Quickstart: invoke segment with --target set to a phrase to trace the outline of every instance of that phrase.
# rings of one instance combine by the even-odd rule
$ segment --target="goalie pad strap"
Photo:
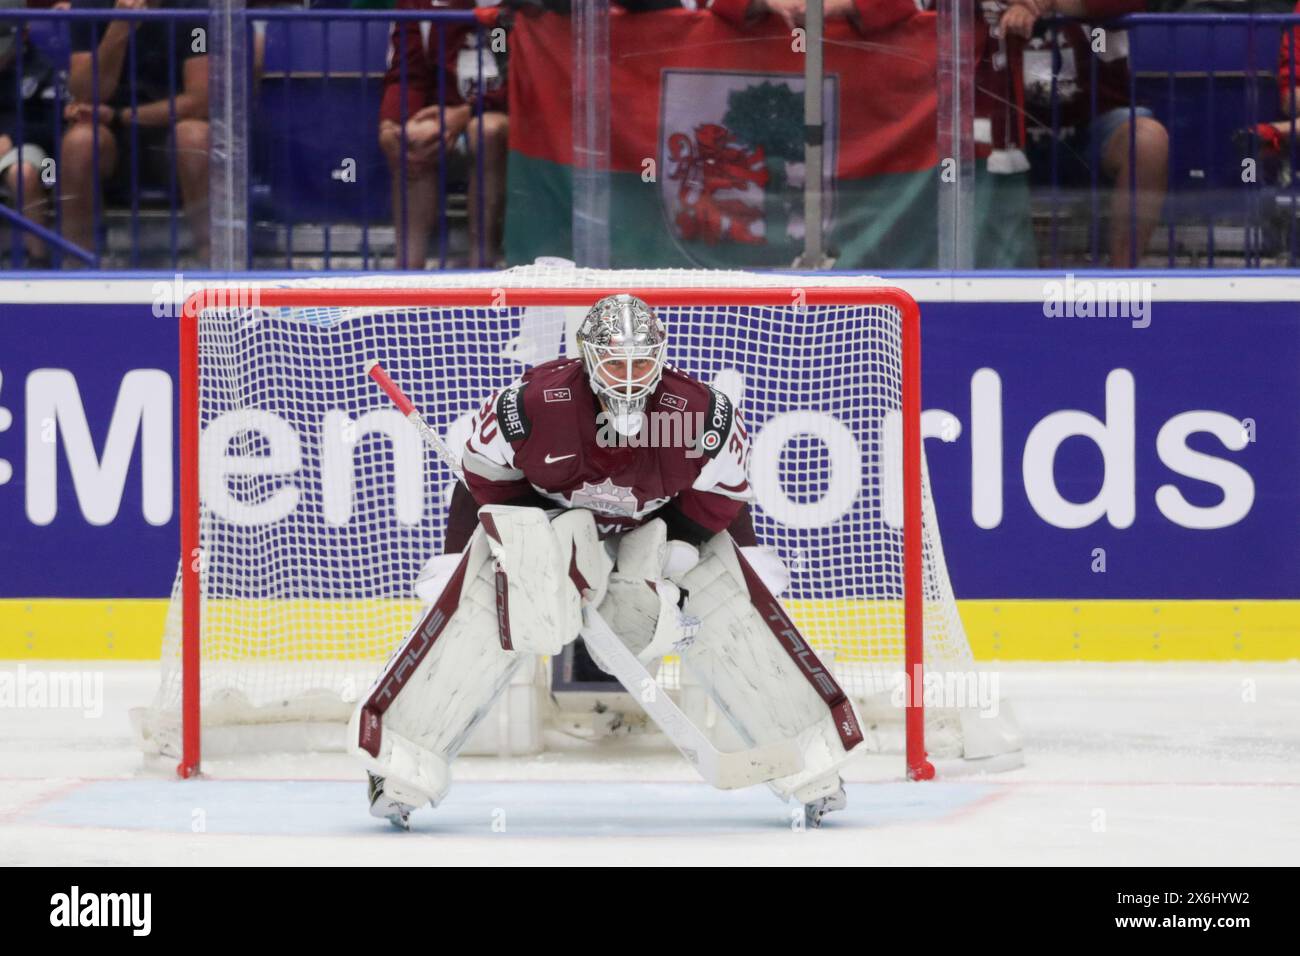
[[[733,548],[749,592],[750,600],[780,645],[826,704],[832,715],[845,750],[850,750],[864,739],[856,716],[847,696],[833,676],[824,666],[775,598],[746,559],[740,547],[733,543]]]
[[[571,558],[569,568],[569,577],[577,589],[580,595],[591,589],[591,585],[581,571],[578,565],[578,549],[577,542],[574,540],[571,551]]]
[[[499,643],[504,650],[514,650],[510,631],[509,608],[509,591],[508,576],[504,569],[498,566],[495,571],[496,606]]]
[[[488,537],[499,544],[502,543],[502,537],[496,525],[495,521],[491,512],[480,512],[479,519]]]

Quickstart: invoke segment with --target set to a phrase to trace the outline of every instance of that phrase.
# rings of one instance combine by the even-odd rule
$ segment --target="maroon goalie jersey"
[[[621,436],[605,421],[580,359],[557,359],[529,369],[517,381],[489,396],[477,412],[462,458],[465,483],[478,504],[529,504],[547,507],[585,508],[593,512],[602,535],[629,529],[655,516],[664,518],[673,537],[700,540],[727,529],[752,496],[747,477],[749,438],[740,415],[727,395],[666,366],[660,384],[647,400],[642,428],[636,437]]]

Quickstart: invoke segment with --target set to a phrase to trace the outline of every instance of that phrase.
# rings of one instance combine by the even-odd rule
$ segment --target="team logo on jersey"
[[[665,393],[661,394],[660,404],[679,411],[686,410],[688,403],[686,399],[671,393]]]
[[[734,413],[734,406],[728,397],[719,391],[710,387],[710,403],[705,418],[705,426],[699,438],[699,449],[710,458],[715,457],[722,446],[724,440],[731,430]]]
[[[567,402],[571,400],[571,390],[568,388],[554,388],[550,389],[545,389],[543,393],[545,403],[563,402]]]
[[[527,437],[531,429],[531,424],[525,414],[522,399],[522,385],[517,385],[503,390],[497,400],[496,412],[503,436],[510,442],[520,441]]]
[[[584,482],[582,488],[574,491],[570,495],[570,502],[574,506],[605,514],[633,517],[638,513],[637,500],[632,488],[614,485],[611,479],[606,479],[599,484]]]

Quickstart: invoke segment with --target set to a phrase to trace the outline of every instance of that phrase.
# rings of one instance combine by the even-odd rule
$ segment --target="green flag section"
[[[706,11],[675,10],[610,16],[610,264],[616,267],[788,268],[803,249],[803,67],[801,40],[774,18],[741,30]],[[932,14],[921,14],[866,38],[840,19],[827,24],[822,96],[824,119],[824,233],[841,269],[903,269],[936,267],[936,206],[941,180],[936,145],[936,24]],[[513,264],[572,252],[572,50],[569,18],[549,14],[517,19],[510,41],[510,138],[506,238],[507,259]],[[995,188],[977,189],[977,221],[995,223],[1005,232],[1017,219],[1029,234],[1028,200],[1023,177],[979,177],[1000,179]],[[1003,244],[978,243],[980,265],[1032,265],[1032,234],[1000,253]]]

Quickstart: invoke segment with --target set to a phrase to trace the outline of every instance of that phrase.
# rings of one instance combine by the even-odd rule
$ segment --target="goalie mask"
[[[622,435],[636,435],[642,426],[646,401],[662,378],[667,340],[666,332],[646,303],[629,294],[617,294],[599,300],[587,313],[576,335],[591,386],[609,414],[614,428]]]

